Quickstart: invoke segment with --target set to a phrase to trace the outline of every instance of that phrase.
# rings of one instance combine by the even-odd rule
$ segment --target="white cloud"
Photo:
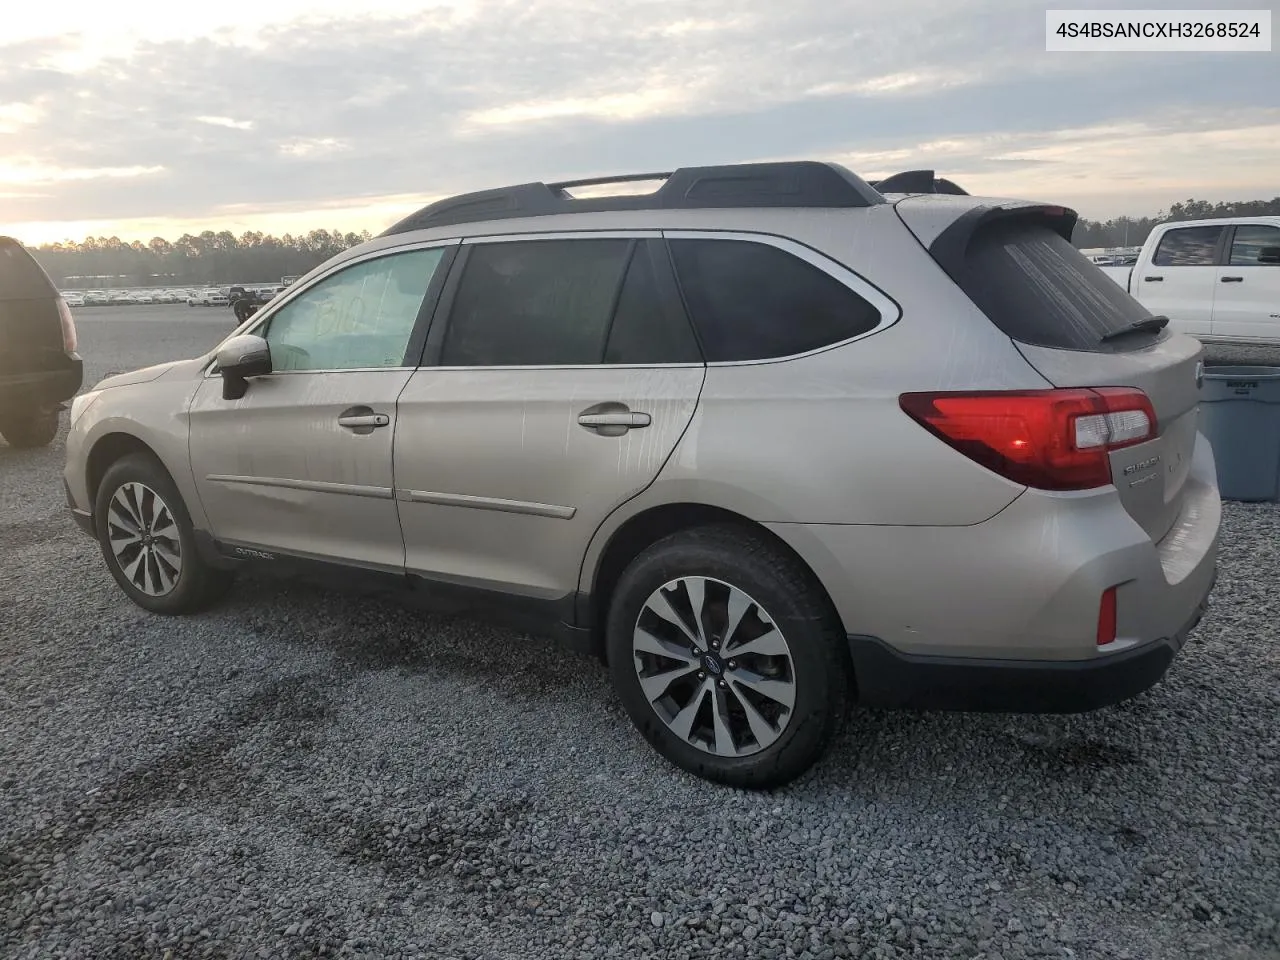
[[[198,116],[194,118],[199,122],[206,124],[240,130],[251,130],[254,126],[254,122],[250,120],[236,120],[232,118],[220,116]]]

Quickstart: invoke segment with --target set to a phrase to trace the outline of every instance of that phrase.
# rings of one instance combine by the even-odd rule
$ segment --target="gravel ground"
[[[217,611],[180,621],[147,616],[126,601],[64,511],[58,478],[63,451],[19,452],[0,445],[0,844],[0,958],[267,957],[665,957],[1262,958],[1280,957],[1280,627],[1280,507],[1226,504],[1221,577],[1211,611],[1161,686],[1122,706],[1075,718],[857,712],[829,760],[803,781],[768,796],[716,788],[671,769],[630,728],[597,664],[536,639],[296,585],[243,581]],[[84,312],[80,327],[89,376],[197,352],[231,326],[224,312],[158,307]]]

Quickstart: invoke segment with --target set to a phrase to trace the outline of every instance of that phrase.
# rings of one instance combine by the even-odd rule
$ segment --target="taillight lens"
[[[63,298],[57,297],[57,305],[61,326],[62,339],[64,350],[68,353],[73,353],[77,350],[78,344],[77,334],[73,316],[69,307]]]
[[[1017,483],[1045,490],[1080,490],[1111,484],[1109,452],[1152,439],[1156,434],[1156,418],[1151,403],[1140,389],[1119,387],[1029,391],[912,393],[900,396],[900,407],[911,417],[955,449],[993,471]]]

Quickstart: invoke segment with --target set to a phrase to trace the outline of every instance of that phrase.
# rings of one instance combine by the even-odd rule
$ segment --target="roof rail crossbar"
[[[872,182],[872,186],[881,193],[939,194],[962,195],[968,196],[967,192],[950,180],[936,177],[935,170],[915,170],[900,172],[882,180]]]
[[[635,174],[548,183],[535,182],[460,195],[428,205],[390,227],[382,236],[455,224],[583,212],[725,208],[844,208],[865,207],[885,202],[881,194],[842,165],[812,161],[796,161],[681,168],[665,174]],[[567,194],[567,188],[664,179],[658,190],[646,194],[576,198]]]

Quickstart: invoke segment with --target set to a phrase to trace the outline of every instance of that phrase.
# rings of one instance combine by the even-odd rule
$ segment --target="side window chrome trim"
[[[796,257],[827,274],[865,300],[880,314],[880,322],[871,329],[852,337],[796,354],[752,360],[714,361],[706,363],[707,367],[726,367],[749,366],[785,362],[812,356],[845,346],[874,335],[892,326],[902,318],[901,306],[888,295],[859,274],[828,256],[800,242],[774,234],[734,231],[680,229],[662,231],[663,239],[672,240],[732,240],[757,243],[773,247]]]
[[[313,288],[339,272],[356,265],[389,256],[421,250],[459,246],[462,241],[460,237],[440,240],[415,241],[378,249],[337,263],[323,273],[315,276],[305,283],[296,282],[282,300],[272,303],[251,318],[249,326],[243,330],[237,329],[231,336],[256,334],[277,312],[297,297],[299,293]],[[216,363],[216,354],[228,337],[214,347],[204,371],[205,379],[217,375],[212,370]],[[332,370],[279,371],[279,373],[323,373],[349,371],[354,372],[351,367]],[[417,369],[413,367],[392,367],[360,368],[365,369]]]

